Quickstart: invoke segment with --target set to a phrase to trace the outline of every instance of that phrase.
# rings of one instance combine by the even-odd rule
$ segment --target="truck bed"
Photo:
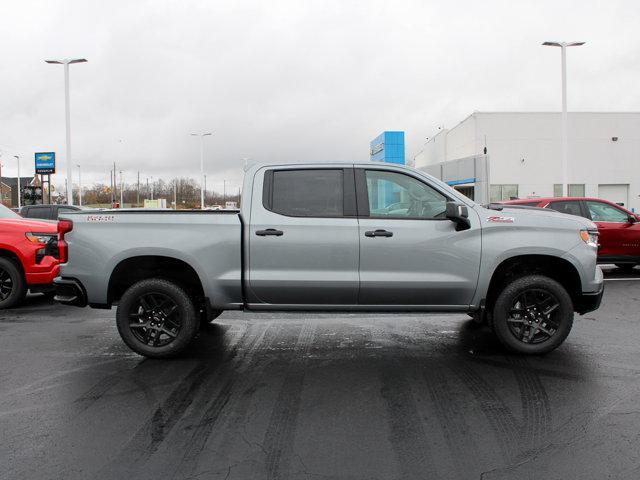
[[[241,266],[242,224],[238,210],[121,210],[84,211],[64,214],[61,218],[73,221],[73,230],[65,236],[70,254],[65,269],[65,276],[77,279],[85,286],[89,304],[106,305],[110,302],[107,297],[109,279],[120,262],[131,257],[166,257],[180,260],[194,269],[200,278],[206,296],[219,305],[229,308],[237,308],[242,304],[241,281]]]

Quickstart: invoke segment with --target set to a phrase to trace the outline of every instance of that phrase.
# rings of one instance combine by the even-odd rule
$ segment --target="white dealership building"
[[[452,129],[441,128],[437,134],[427,140],[422,150],[413,158],[415,167],[438,177],[481,203],[512,198],[561,196],[562,170],[561,114],[557,112],[474,112]],[[568,117],[568,173],[569,195],[605,198],[640,212],[640,112],[569,112]]]

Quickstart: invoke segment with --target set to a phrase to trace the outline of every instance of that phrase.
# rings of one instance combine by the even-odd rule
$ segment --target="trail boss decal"
[[[113,222],[114,220],[114,215],[88,215],[87,220],[87,222]]]
[[[487,217],[487,222],[498,223],[514,223],[514,217],[500,216],[491,216]]]

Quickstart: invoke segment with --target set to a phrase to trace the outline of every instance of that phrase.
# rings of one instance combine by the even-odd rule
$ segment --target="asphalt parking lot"
[[[23,307],[0,313],[0,479],[283,479],[538,478],[543,479],[640,478],[640,271],[627,276],[614,269],[608,271],[605,296],[600,310],[576,319],[572,333],[562,347],[543,358],[506,355],[487,329],[477,326],[464,315],[323,315],[226,313],[199,336],[189,355],[175,360],[146,360],[130,352],[119,339],[112,312],[55,305],[42,296],[31,296]]]

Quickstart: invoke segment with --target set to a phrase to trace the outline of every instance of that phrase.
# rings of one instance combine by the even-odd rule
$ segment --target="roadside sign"
[[[39,153],[35,153],[35,174],[55,174],[55,152],[41,152]]]

